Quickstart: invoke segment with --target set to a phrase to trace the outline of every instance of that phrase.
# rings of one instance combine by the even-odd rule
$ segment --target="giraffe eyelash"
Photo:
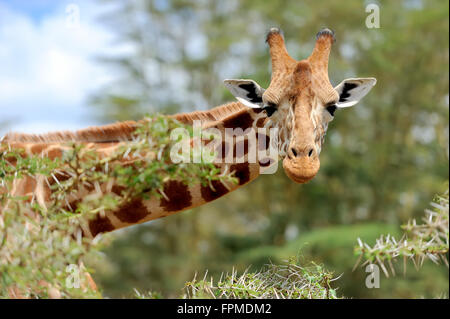
[[[277,106],[276,104],[272,102],[268,102],[268,103],[264,105],[263,110],[267,112],[268,117],[272,116],[272,115],[276,110],[277,112]]]
[[[330,105],[326,107],[326,110],[331,114],[329,115],[334,116],[334,114],[337,108],[335,104],[331,105]]]

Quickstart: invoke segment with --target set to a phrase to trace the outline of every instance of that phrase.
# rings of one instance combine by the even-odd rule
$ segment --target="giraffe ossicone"
[[[269,46],[272,69],[270,85],[265,89],[252,80],[247,79],[225,80],[224,84],[238,100],[206,111],[179,114],[170,116],[185,124],[197,125],[208,134],[221,136],[220,140],[207,146],[216,151],[220,160],[216,163],[223,171],[234,172],[238,180],[237,186],[213,182],[211,186],[185,185],[177,181],[168,181],[164,187],[164,198],[136,198],[121,207],[96,215],[82,232],[91,236],[170,215],[183,210],[202,205],[223,196],[253,180],[261,174],[276,170],[278,161],[282,161],[285,173],[294,182],[305,183],[311,180],[319,170],[320,164],[319,157],[326,132],[337,111],[354,105],[369,92],[376,82],[375,78],[353,78],[345,80],[335,87],[331,85],[328,75],[328,58],[335,39],[332,30],[324,29],[318,33],[313,51],[308,58],[298,61],[291,57],[286,50],[284,39],[279,29],[272,28],[265,39]],[[53,158],[61,157],[67,142],[82,143],[89,149],[105,154],[132,140],[137,123],[130,121],[71,132],[59,132],[37,135],[8,133],[2,141],[13,148],[24,148],[28,156],[40,154]],[[34,195],[43,206],[49,197],[49,188],[44,181],[25,177],[15,182],[12,192],[16,195]],[[182,151],[186,143],[173,150],[174,156],[189,153]],[[87,193],[72,197],[69,204],[74,205]],[[95,189],[117,191],[113,184],[107,187],[99,186]],[[181,156],[181,161],[187,157]]]

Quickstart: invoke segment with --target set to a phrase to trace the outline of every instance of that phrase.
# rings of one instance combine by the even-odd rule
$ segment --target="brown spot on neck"
[[[256,123],[256,127],[261,128],[263,128],[266,122],[267,118],[263,117],[264,118],[259,118]]]
[[[163,192],[169,199],[162,198],[160,203],[161,207],[162,207],[168,211],[178,211],[188,207],[192,205],[192,197],[190,193],[187,185],[179,181],[168,181],[164,186]]]
[[[32,145],[30,149],[31,154],[35,155],[39,155],[42,154],[52,160],[56,158],[58,158],[62,157],[62,150],[56,145],[51,145],[44,143],[37,143],[33,145]]]
[[[36,189],[37,183],[36,179],[30,176],[23,176],[18,183],[18,193],[15,195],[22,195],[27,197],[26,202],[30,202]]]
[[[260,151],[268,149],[270,144],[270,139],[267,135],[262,133],[258,133],[258,148]]]
[[[114,227],[110,221],[107,217],[102,217],[98,215],[93,219],[89,221],[89,228],[92,236],[95,237],[96,235],[100,233],[109,232],[115,229]]]
[[[48,147],[48,145],[41,143],[40,143],[32,146],[30,150],[33,155],[37,154],[41,154],[43,150],[47,149]]]
[[[241,128],[245,130],[252,127],[253,123],[253,119],[247,111],[245,110],[231,116],[223,121],[224,128]]]
[[[234,164],[230,166],[230,171],[233,172],[234,170],[234,176],[238,178],[239,182],[239,185],[242,185],[246,183],[250,180],[250,173],[249,164],[247,163],[242,163],[238,164]]]
[[[235,158],[239,158],[248,154],[249,148],[249,142],[247,138],[243,139],[245,140],[241,140],[235,143],[235,145],[234,154]]]
[[[225,159],[229,152],[230,148],[228,144],[224,141],[223,140],[220,146],[219,144],[216,148],[217,157],[222,159],[223,160]]]
[[[58,183],[64,182],[70,179],[71,177],[71,175],[67,173],[61,172],[55,172],[52,177],[48,177],[48,183],[50,186],[54,184],[60,182]]]
[[[9,157],[4,157],[4,160],[11,164],[12,166],[16,166],[17,162],[17,158],[13,156],[7,156]]]
[[[0,143],[0,159],[4,159],[5,160],[13,166],[16,166],[17,162],[17,158],[18,157],[23,158],[27,157],[25,149],[26,148],[26,144],[20,143],[9,143],[9,145],[4,144]],[[4,154],[5,152],[9,152],[10,149],[17,152],[17,156],[6,156]]]
[[[219,181],[216,180],[211,182],[212,186],[213,186],[214,190],[208,185],[206,186],[202,186],[201,189],[201,194],[203,199],[208,202],[216,199],[224,195],[229,192],[227,188]]]
[[[118,209],[114,214],[120,221],[128,223],[136,223],[141,220],[145,217],[150,214],[150,213],[142,202],[142,200],[134,200],[127,203]]]

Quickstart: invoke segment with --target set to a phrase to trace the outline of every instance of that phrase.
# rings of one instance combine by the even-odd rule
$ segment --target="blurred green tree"
[[[427,265],[420,274],[409,272],[405,278],[391,279],[375,292],[364,287],[364,273],[351,273],[354,264],[353,243],[357,237],[373,240],[380,234],[396,229],[402,221],[419,216],[433,195],[441,192],[448,177],[448,105],[448,67],[449,3],[437,0],[401,1],[377,1],[380,8],[380,29],[367,29],[366,24],[366,1],[326,1],[211,1],[177,0],[117,1],[117,9],[103,19],[117,33],[118,41],[131,44],[135,51],[129,55],[104,61],[120,69],[121,75],[113,85],[97,93],[93,98],[95,112],[106,121],[138,118],[145,112],[162,111],[167,113],[207,109],[233,99],[222,85],[223,78],[252,78],[265,87],[269,84],[270,74],[268,50],[264,42],[265,32],[272,26],[280,26],[284,32],[290,54],[298,59],[307,57],[312,49],[316,32],[326,26],[336,31],[337,39],[330,58],[329,74],[333,85],[351,76],[372,76],[377,78],[378,84],[359,106],[338,113],[330,128],[321,157],[321,170],[314,180],[305,185],[295,185],[280,171],[276,175],[262,176],[251,184],[215,202],[192,211],[120,232],[116,241],[107,251],[110,263],[98,265],[98,278],[111,296],[123,296],[132,293],[132,288],[161,291],[165,295],[177,296],[179,287],[197,271],[208,269],[211,275],[231,270],[232,265],[261,267],[270,258],[288,256],[302,248],[303,254],[333,270],[343,272],[341,294],[350,297],[403,297],[434,296],[449,290],[438,283],[448,282],[448,273]],[[431,277],[436,285],[427,284]]]

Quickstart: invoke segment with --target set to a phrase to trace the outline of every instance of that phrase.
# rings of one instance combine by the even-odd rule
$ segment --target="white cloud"
[[[0,2],[0,121],[9,119],[14,120],[8,129],[34,132],[65,128],[77,128],[95,124],[89,117],[89,110],[86,106],[86,99],[90,93],[112,80],[114,76],[111,69],[95,62],[94,58],[104,54],[120,54],[133,49],[125,45],[120,47],[111,45],[114,35],[95,19],[106,8],[91,2],[77,1],[80,15],[79,27],[68,27],[65,6],[52,10],[52,14],[45,16],[36,23],[29,14],[15,11]],[[0,135],[6,132],[0,127]]]

